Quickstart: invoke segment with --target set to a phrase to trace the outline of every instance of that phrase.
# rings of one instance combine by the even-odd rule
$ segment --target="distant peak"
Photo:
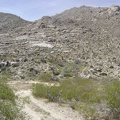
[[[108,9],[114,12],[120,11],[120,6],[116,5],[113,5]]]

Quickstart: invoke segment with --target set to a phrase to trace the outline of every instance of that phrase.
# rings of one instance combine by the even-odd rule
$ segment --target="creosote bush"
[[[110,83],[106,85],[106,99],[107,103],[110,107],[113,114],[116,119],[120,119],[120,81],[116,81],[118,80],[115,81]]]
[[[10,89],[6,83],[7,81],[7,79],[11,77],[10,76],[9,74],[2,73],[0,77],[0,120],[14,120],[18,119],[19,120],[23,120],[24,118],[23,114],[21,112],[20,114],[20,109],[18,109],[15,102],[15,98],[16,98],[13,91]],[[8,75],[8,78],[7,77]]]
[[[12,90],[4,83],[0,83],[0,99],[3,100],[8,100],[12,102],[13,103],[15,103],[15,96]]]
[[[74,99],[75,101],[92,102],[100,102],[100,95],[98,90],[97,89],[98,86],[97,86],[93,80],[77,78],[73,80],[65,80],[61,82],[60,81],[60,86],[46,86],[38,84],[33,86],[33,94],[37,97],[43,97],[47,98],[51,101],[55,101],[59,100],[63,102],[68,101],[72,101]]]
[[[48,73],[41,73],[38,77],[37,79],[40,81],[45,82],[49,82],[51,77],[52,76]]]
[[[75,78],[70,80],[65,80],[58,83],[61,85],[57,86],[47,86],[38,84],[34,85],[33,86],[33,95],[36,97],[41,97],[49,99],[51,101],[63,103],[70,103],[70,106],[75,109],[78,110],[87,115],[90,116],[95,119],[99,116],[98,106],[104,105],[107,106],[114,116],[112,116],[120,120],[120,81],[110,82],[112,83],[102,81],[102,82],[95,81],[91,79]],[[110,119],[112,119],[111,117]]]

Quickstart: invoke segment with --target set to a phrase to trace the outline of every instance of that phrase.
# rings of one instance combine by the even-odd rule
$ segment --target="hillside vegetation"
[[[3,72],[1,76],[0,77],[0,120],[17,120],[15,119],[19,120],[23,120],[24,119],[23,115],[20,111],[20,108],[17,107],[15,99],[16,99],[16,97],[12,89],[8,87],[7,82],[7,81],[10,77],[10,75],[4,72]]]
[[[119,100],[120,94],[120,90],[119,85],[120,87],[120,81],[116,80],[113,82],[108,83],[108,82],[105,81],[99,82],[91,79],[75,78],[71,80],[69,80],[61,81],[59,86],[48,86],[39,84],[35,85],[33,85],[33,95],[38,98],[47,98],[49,101],[56,102],[62,105],[62,104],[66,103],[70,105],[69,106],[76,110],[80,111],[80,113],[84,115],[85,119],[91,118],[92,119],[99,120],[103,119],[104,120],[114,120],[112,119],[119,120],[120,118],[120,98]]]

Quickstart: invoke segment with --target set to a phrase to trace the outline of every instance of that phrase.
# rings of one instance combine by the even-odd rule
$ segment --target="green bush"
[[[17,108],[15,104],[14,104],[9,101],[3,101],[1,102],[0,103],[0,116],[2,116],[2,120],[17,120],[15,119],[19,120],[23,120],[24,118],[23,114],[19,111],[21,110]]]
[[[45,82],[49,82],[51,77],[52,76],[48,73],[42,73],[38,76],[37,80],[39,80]]]
[[[22,120],[23,120],[24,117],[23,116],[20,112],[20,111],[17,107],[15,101],[15,96],[13,91],[7,86],[6,82],[8,78],[7,79],[7,75],[6,77],[4,73],[3,75],[0,76],[0,120],[17,120],[15,119]],[[19,119],[17,118],[21,118]]]
[[[106,100],[112,111],[112,113],[113,113],[115,118],[120,119],[120,81],[116,81],[112,82],[108,84],[107,83],[106,90]]]
[[[58,90],[59,92],[59,87],[52,87],[39,84],[35,85],[33,87],[33,95],[37,97],[41,97],[49,99],[51,101],[57,101],[58,95],[59,97],[59,93]]]
[[[15,96],[13,92],[6,84],[0,83],[0,99],[4,100],[8,100],[12,102],[13,103],[15,103]]]
[[[51,86],[46,86],[38,84],[33,86],[33,94],[37,97],[43,97],[47,98],[52,101],[55,101],[60,100],[64,102],[65,101],[72,101],[74,99],[76,101],[80,101],[78,100],[85,102],[100,102],[99,95],[100,97],[100,94],[98,90],[97,91],[97,86],[94,82],[94,81],[87,79],[83,79],[79,78],[78,80],[78,78],[74,80],[67,80],[60,82],[60,86],[55,86],[49,87]]]
[[[68,72],[66,72],[65,74],[64,72],[64,77],[72,77],[73,76],[72,73]]]
[[[61,81],[59,82],[60,86],[48,86],[37,84],[33,86],[33,95],[37,97],[41,97],[49,99],[51,101],[59,102],[57,101],[63,102],[72,103],[72,108],[82,111],[82,113],[88,114],[88,116],[91,116],[95,118],[97,116],[98,118],[99,111],[97,111],[98,106],[102,105],[103,104],[107,105],[111,111],[115,119],[116,118],[118,120],[120,119],[120,81],[116,80],[115,80],[112,82],[106,81],[102,81],[98,82],[90,79],[76,78],[72,78],[74,79]]]

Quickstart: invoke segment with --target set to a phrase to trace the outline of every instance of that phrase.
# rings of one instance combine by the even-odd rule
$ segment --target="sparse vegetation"
[[[96,89],[98,88],[97,84],[95,84],[95,82],[91,80],[87,79],[78,79],[78,78],[74,80],[65,80],[61,82],[60,81],[60,86],[51,86],[53,87],[41,85],[38,84],[33,87],[33,94],[38,97],[38,96],[43,97],[45,97],[53,101],[56,101],[56,97],[57,98],[61,99],[61,101],[69,101],[67,100],[72,101],[74,99],[76,101],[80,101],[78,100],[85,102],[87,101],[92,102],[99,102],[100,94],[97,94],[100,92]],[[52,100],[51,98],[52,96]]]
[[[1,74],[0,81],[0,120],[16,120],[14,119],[19,118],[19,120],[23,120],[24,117],[23,116],[20,112],[20,111],[16,106],[15,99],[16,97],[13,92],[12,89],[9,88],[6,83],[7,81],[7,77],[10,78],[10,74],[6,74],[5,76],[5,72]]]
[[[103,98],[103,93],[102,95],[100,90],[99,92],[99,84],[98,84],[94,81],[89,79],[77,78],[73,79],[75,80],[67,80],[60,82],[60,86],[46,86],[38,84],[33,86],[33,95],[37,97],[41,97],[49,99],[50,101],[66,103],[70,103],[70,106],[75,109],[81,111],[80,108],[83,108],[84,108],[84,112],[85,113],[89,111],[90,114],[93,115],[94,109],[94,107],[92,110],[92,107],[88,107],[89,105],[93,105],[92,106],[99,103],[100,105],[101,101],[101,98]],[[79,103],[84,103],[84,106],[81,107],[81,104]],[[88,111],[85,111],[85,108],[89,108],[87,110]]]
[[[15,96],[12,90],[4,83],[0,83],[0,99],[6,101],[4,100],[8,100],[12,102],[13,103],[15,103]]]
[[[107,83],[106,90],[106,98],[107,102],[110,107],[113,114],[116,119],[120,119],[120,81],[115,80],[117,81],[112,82],[108,84]]]
[[[41,97],[49,99],[51,101],[63,103],[69,103],[72,108],[78,110],[88,117],[90,117],[95,118],[99,116],[99,111],[97,108],[102,105],[105,104],[104,107],[107,106],[108,106],[111,111],[112,109],[112,111],[114,115],[117,119],[120,119],[120,90],[119,85],[120,87],[120,82],[118,81],[110,83],[102,84],[105,82],[102,82],[100,83],[90,79],[76,78],[75,79],[69,80],[67,80],[60,82],[60,86],[47,86],[38,84],[33,86],[33,95],[37,97]]]
[[[42,74],[38,75],[37,79],[40,81],[45,82],[49,82],[51,77],[52,76],[48,73],[40,73]]]
[[[64,75],[64,77],[72,77],[72,73],[68,72],[65,72]]]

